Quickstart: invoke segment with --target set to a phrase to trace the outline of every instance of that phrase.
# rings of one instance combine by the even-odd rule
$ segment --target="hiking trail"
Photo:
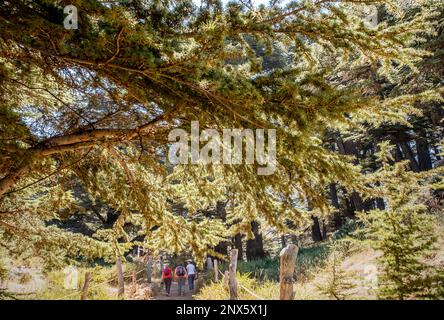
[[[196,292],[191,292],[188,290],[188,286],[185,287],[185,296],[178,296],[178,286],[177,282],[173,281],[171,285],[171,287],[170,296],[166,296],[164,284],[163,286],[159,281],[158,284],[160,289],[155,296],[152,297],[152,300],[193,300],[193,294]]]

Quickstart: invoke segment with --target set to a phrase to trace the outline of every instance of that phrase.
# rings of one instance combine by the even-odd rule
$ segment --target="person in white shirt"
[[[192,291],[194,290],[194,282],[196,275],[196,270],[195,266],[190,259],[189,261],[188,259],[186,269],[187,269],[188,279],[189,290]]]

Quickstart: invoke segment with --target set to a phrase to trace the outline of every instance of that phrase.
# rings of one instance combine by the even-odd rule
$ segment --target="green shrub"
[[[419,174],[408,170],[408,161],[398,162],[393,165],[390,164],[392,147],[388,142],[384,142],[379,145],[381,151],[377,154],[382,166],[374,175],[381,183],[381,190],[384,194],[387,205],[384,210],[376,209],[357,215],[364,225],[367,238],[373,248],[381,253],[378,262],[380,267],[379,284],[379,297],[383,299],[400,299],[398,300],[423,298],[430,299],[444,299],[444,267],[430,264],[427,258],[437,252],[438,239],[435,228],[437,224],[435,216],[430,214],[426,203],[432,199],[429,188],[433,176],[425,172]]]
[[[322,295],[332,298],[339,300],[344,300],[353,295],[353,289],[357,287],[354,281],[354,274],[343,269],[341,265],[346,253],[340,245],[338,246],[332,246],[330,249],[330,253],[326,261],[325,266],[320,269],[317,273],[318,276],[315,280],[315,285]]]
[[[264,281],[271,280],[277,281],[279,276],[279,262],[277,258],[268,258],[264,259],[249,261],[238,261],[238,271],[242,274],[248,274],[252,277],[260,281]]]

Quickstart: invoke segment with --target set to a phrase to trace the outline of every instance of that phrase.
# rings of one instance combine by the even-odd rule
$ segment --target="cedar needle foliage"
[[[258,219],[286,233],[289,221],[303,229],[311,215],[326,215],[332,210],[323,190],[329,183],[337,183],[349,192],[371,193],[373,188],[361,183],[362,170],[351,157],[335,153],[323,145],[322,140],[327,131],[360,127],[364,122],[376,128],[383,123],[405,121],[409,114],[416,113],[415,102],[440,100],[440,92],[436,88],[414,94],[382,98],[378,93],[366,93],[366,84],[358,81],[344,84],[343,72],[368,68],[393,81],[403,68],[411,68],[430,53],[416,46],[435,33],[436,13],[427,5],[408,17],[401,17],[398,0],[372,1],[398,19],[399,23],[382,23],[375,28],[364,21],[362,13],[369,1],[300,1],[249,8],[239,2],[203,1],[199,7],[193,1],[157,0],[106,3],[98,0],[16,0],[1,2],[0,16],[0,237],[12,253],[40,255],[56,267],[67,259],[113,259],[127,250],[135,236],[143,236],[148,247],[177,253],[187,248],[200,260],[221,240],[237,232],[249,233],[252,220]],[[199,121],[201,128],[272,128],[277,130],[277,170],[272,176],[256,176],[255,165],[167,165],[168,133],[174,128],[190,129],[190,121]],[[79,211],[77,187],[91,199],[98,200],[118,215],[111,228],[96,228],[90,236],[68,231],[53,223]],[[226,226],[220,219],[206,217],[203,212],[229,197],[233,200]],[[260,45],[268,56],[277,48],[287,59],[280,67],[264,69],[263,60],[253,48]],[[68,4],[76,5],[79,16],[79,29],[65,29],[63,7]]]

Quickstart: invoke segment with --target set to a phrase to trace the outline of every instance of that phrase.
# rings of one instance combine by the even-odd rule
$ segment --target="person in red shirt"
[[[165,286],[166,295],[169,296],[170,296],[170,292],[173,274],[172,269],[170,266],[171,265],[166,265],[162,271],[162,280]]]

